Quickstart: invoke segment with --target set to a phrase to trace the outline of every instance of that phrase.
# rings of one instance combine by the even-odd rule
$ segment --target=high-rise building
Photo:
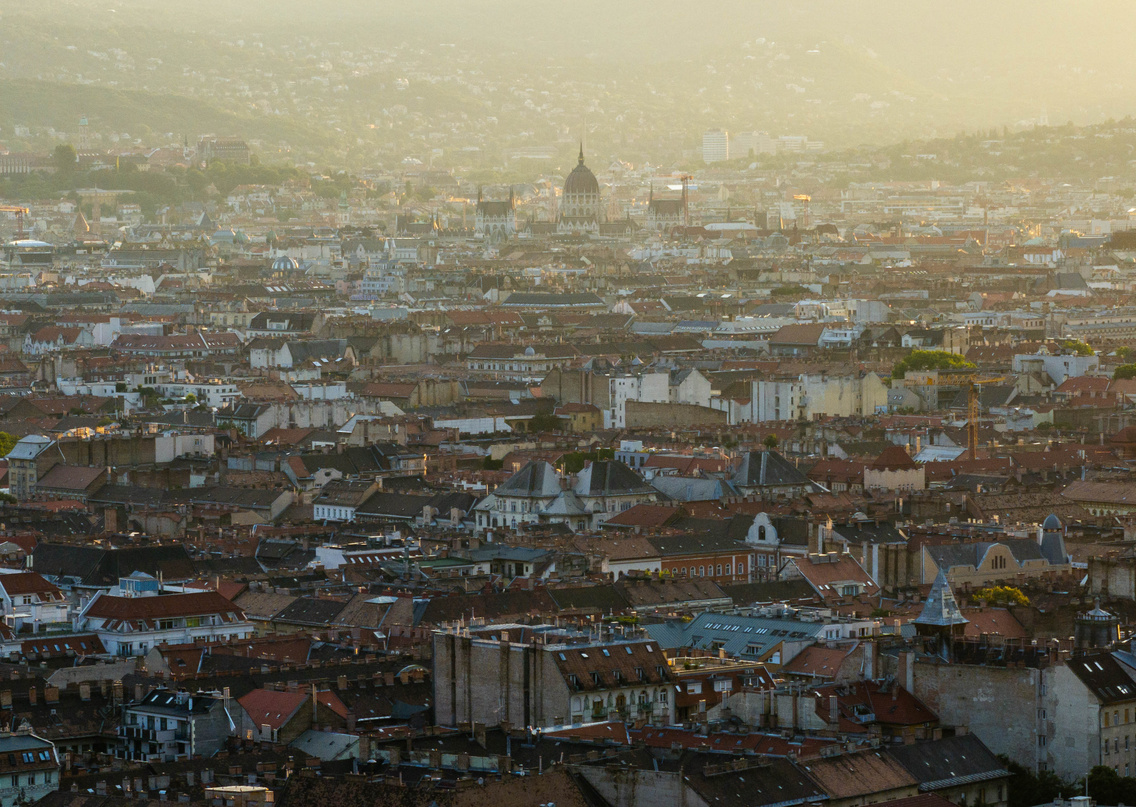
[[[702,149],[704,162],[710,163],[728,160],[730,156],[729,151],[729,135],[726,130],[718,129],[710,129],[703,134]]]
[[[774,154],[778,151],[776,141],[765,132],[759,131],[738,132],[731,140],[730,149],[734,157],[754,156],[765,154]]]

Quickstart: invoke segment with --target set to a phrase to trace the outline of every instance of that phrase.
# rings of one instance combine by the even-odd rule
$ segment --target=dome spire
[[[578,160],[578,164],[582,166],[584,163],[584,152],[582,143],[582,139],[580,142],[580,147]]]

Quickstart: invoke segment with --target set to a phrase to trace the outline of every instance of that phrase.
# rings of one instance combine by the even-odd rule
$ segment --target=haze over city
[[[439,0],[435,3],[46,0],[0,6],[0,807],[327,807],[659,807],[1121,807],[1136,800],[1136,67],[1131,3],[901,3]]]

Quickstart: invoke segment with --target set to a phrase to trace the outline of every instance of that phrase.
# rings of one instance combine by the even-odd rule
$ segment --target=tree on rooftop
[[[1078,356],[1090,356],[1095,355],[1095,351],[1086,342],[1079,340],[1066,340],[1061,343],[1061,347],[1072,352]]]
[[[974,599],[985,601],[988,605],[1004,605],[1029,606],[1029,598],[1018,588],[1010,586],[993,586],[978,590],[974,595]]]
[[[1118,366],[1114,372],[1113,376],[1113,380],[1122,380],[1136,378],[1136,363],[1130,363]]]
[[[17,439],[12,434],[5,432],[0,432],[0,456],[6,456],[14,447],[17,441]]]
[[[766,449],[773,450],[777,448],[779,443],[777,436],[773,434],[768,434],[762,441]]]
[[[960,355],[945,351],[916,349],[892,367],[892,378],[904,378],[907,371],[927,371],[931,370],[961,372],[975,369],[975,364],[966,360]]]

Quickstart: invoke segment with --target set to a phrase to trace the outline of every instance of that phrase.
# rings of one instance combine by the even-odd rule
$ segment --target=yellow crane
[[[20,240],[24,238],[25,234],[24,227],[24,217],[29,215],[30,211],[27,207],[12,205],[0,205],[0,213],[11,213],[15,214],[17,223],[16,240]]]
[[[966,388],[967,392],[967,414],[968,459],[977,459],[979,412],[979,386],[1006,381],[1006,377],[979,377],[966,373],[933,374],[913,370],[914,378],[909,377],[912,373],[907,374],[904,379],[904,385],[908,387],[926,386]]]
[[[810,215],[811,195],[807,194],[797,194],[793,196],[794,201],[804,201],[804,228],[808,229],[811,224]]]

